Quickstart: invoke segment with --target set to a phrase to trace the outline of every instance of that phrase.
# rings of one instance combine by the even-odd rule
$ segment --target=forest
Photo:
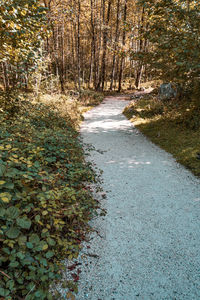
[[[99,174],[90,163],[86,162],[82,142],[79,136],[79,127],[83,118],[82,113],[100,103],[105,95],[130,94],[151,86],[154,92],[135,103],[131,103],[124,111],[125,115],[135,123],[138,128],[155,142],[171,153],[182,163],[192,170],[195,175],[200,176],[200,100],[200,2],[195,0],[24,0],[0,0],[0,196],[0,299],[10,300],[15,299],[61,299],[58,294],[50,292],[49,285],[62,279],[61,260],[76,258],[81,248],[81,243],[91,229],[88,224],[95,211],[100,210],[99,200],[93,198],[90,183],[100,184]],[[176,98],[166,102],[158,101],[159,86],[163,83],[170,83],[176,91]],[[67,299],[75,299],[73,293],[77,291],[78,275],[66,284],[69,289]],[[89,146],[86,152],[92,151]]]
[[[180,84],[182,88],[187,88],[194,92],[198,91],[199,63],[199,1],[169,0],[161,1],[109,0],[62,1],[46,0],[44,1],[13,1],[1,2],[1,31],[0,35],[1,47],[1,84],[4,91],[11,89],[33,89],[36,94],[41,90],[52,91],[59,86],[62,93],[70,87],[79,90],[89,88],[97,90],[121,90],[124,81],[129,88],[139,87],[140,83],[155,79],[161,79],[166,82],[170,81]]]

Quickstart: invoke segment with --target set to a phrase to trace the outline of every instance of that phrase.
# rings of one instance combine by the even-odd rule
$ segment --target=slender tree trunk
[[[118,0],[117,5],[117,13],[116,28],[114,46],[114,52],[112,64],[111,79],[110,88],[111,92],[113,88],[113,83],[115,75],[115,71],[116,55],[117,46],[119,39],[119,16],[120,4],[120,0]]]
[[[119,65],[120,59],[118,55],[117,57],[116,70],[115,74],[114,81],[113,89],[115,90],[117,86],[118,76],[119,69]]]
[[[91,44],[92,48],[91,59],[91,63],[94,65],[91,65],[91,70],[93,74],[93,69],[94,71],[94,77],[93,75],[94,80],[93,83],[95,88],[96,88],[97,82],[97,76],[96,59],[96,36],[95,27],[94,10],[94,2],[95,1],[91,0],[91,21],[92,37],[92,42]],[[91,81],[92,73],[91,75],[90,79]]]
[[[103,53],[102,57],[101,72],[100,78],[97,89],[101,89],[103,92],[104,88],[105,80],[106,62],[107,47],[108,31],[108,26],[110,18],[110,13],[112,0],[109,0],[108,5],[107,12],[107,16],[105,21],[105,0],[103,0],[103,23],[104,27],[103,38]]]
[[[93,76],[93,68],[94,62],[93,61],[94,59],[93,58],[92,43],[91,44],[91,48],[90,63],[90,70],[89,77],[88,88],[90,88],[92,84]]]
[[[135,85],[136,88],[138,89],[140,87],[140,83],[141,81],[142,75],[144,68],[144,66],[142,62],[140,62],[136,72]],[[141,37],[139,41],[138,52],[146,51],[147,40],[146,39],[144,43]],[[145,11],[143,6],[142,11],[140,23],[140,30],[139,34],[142,34],[144,30],[144,15]]]
[[[65,66],[64,57],[64,19],[62,23],[61,34],[60,48],[59,50],[60,54],[60,58],[59,59],[57,54],[58,64],[59,80],[60,80],[61,90],[62,93],[65,93],[64,80],[64,70]],[[59,46],[59,39],[58,41],[58,48]],[[59,32],[58,34],[58,40],[59,38]]]
[[[77,21],[77,65],[78,81],[78,88],[80,92],[81,86],[81,70],[80,53],[80,18],[81,8],[81,4],[80,0],[78,0],[78,4]]]
[[[122,55],[120,62],[119,78],[118,83],[118,92],[122,91],[121,90],[121,84],[123,73],[124,57],[124,55]],[[123,19],[124,27],[126,26],[125,25],[127,17],[127,4],[128,0],[124,0],[124,14]],[[126,38],[126,32],[125,28],[124,28],[123,29],[123,34],[122,43],[123,47],[125,46]]]
[[[102,46],[102,23],[103,15],[104,15],[103,11],[105,7],[103,4],[104,0],[99,0],[101,1],[99,17],[99,28],[100,26],[98,37],[98,43],[96,59],[97,71],[96,77],[98,82],[97,81],[97,86],[95,87],[96,91],[99,87],[98,88],[98,84],[100,81],[100,57]]]

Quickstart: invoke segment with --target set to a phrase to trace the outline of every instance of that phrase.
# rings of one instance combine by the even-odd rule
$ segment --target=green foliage
[[[85,106],[91,106],[89,107],[95,106],[101,103],[104,98],[104,97],[103,93],[99,92],[97,92],[89,90],[82,90],[77,100]]]
[[[19,101],[17,115],[11,115],[4,108],[0,109],[0,120],[1,124],[0,135],[0,255],[0,297],[6,300],[22,298],[27,300],[36,299],[53,299],[47,290],[50,283],[61,278],[61,260],[66,257],[70,259],[77,257],[80,247],[80,241],[85,238],[85,233],[88,229],[87,222],[91,217],[94,209],[98,207],[98,203],[94,199],[88,186],[92,182],[96,182],[98,178],[94,173],[90,164],[84,161],[82,145],[77,132],[73,127],[73,123],[67,114],[63,117],[43,104],[32,104],[26,101]]]
[[[25,63],[24,59],[29,57],[31,59],[40,42],[42,31],[41,27],[44,22],[45,12],[45,8],[40,5],[38,1],[34,0],[6,0],[8,1],[3,0],[0,4],[0,10],[1,14],[0,21],[0,50],[1,48],[0,56],[0,60],[6,61],[8,59],[14,62],[18,58],[23,57],[23,63]]]
[[[199,1],[185,1],[187,0],[180,1],[164,0],[150,1],[138,0],[139,4],[143,6],[146,14],[147,29],[145,33],[142,33],[143,38],[147,38],[150,42],[152,46],[150,52],[143,53],[139,53],[138,59],[145,61],[151,68],[156,76],[167,82],[173,81],[179,83],[185,90],[190,84],[190,88],[193,90],[194,85],[199,76],[200,68],[199,58],[200,54],[199,42],[200,30],[200,16],[199,18],[200,5]]]
[[[38,68],[38,63],[42,60],[40,51],[42,38],[47,35],[47,26],[45,23],[46,10],[40,3],[40,1],[34,0],[2,0],[0,3],[0,59],[2,72],[4,88],[7,92],[11,86],[11,84],[14,89],[27,87],[28,83],[28,75]]]

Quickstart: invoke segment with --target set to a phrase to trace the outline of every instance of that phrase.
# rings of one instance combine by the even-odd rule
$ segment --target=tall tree
[[[123,32],[122,43],[122,47],[124,47],[126,42],[126,28],[127,12],[127,4],[128,0],[124,0],[124,6],[123,23]],[[121,85],[123,72],[124,62],[124,52],[122,52],[120,62],[119,76],[118,87],[118,92],[122,91],[121,90]]]
[[[119,21],[120,5],[120,0],[117,0],[117,8],[116,25],[115,38],[114,45],[113,53],[114,51],[113,58],[112,66],[111,77],[110,90],[114,89],[113,88],[113,84],[115,76],[116,60],[116,54],[118,46],[119,36]]]
[[[108,38],[108,28],[110,17],[110,12],[111,8],[112,0],[108,0],[107,16],[105,16],[106,12],[106,6],[105,4],[106,0],[103,0],[103,50],[101,66],[101,71],[99,81],[97,88],[103,90],[104,88],[105,81],[106,63],[107,46]]]

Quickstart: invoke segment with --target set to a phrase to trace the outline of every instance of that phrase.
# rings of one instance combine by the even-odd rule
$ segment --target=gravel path
[[[102,104],[86,114],[81,133],[85,142],[94,144],[95,148],[106,151],[102,154],[94,151],[91,158],[103,171],[104,189],[107,193],[107,198],[102,205],[108,210],[106,217],[97,218],[92,222],[98,233],[91,236],[90,243],[84,246],[81,257],[82,269],[79,287],[80,291],[76,300],[127,300],[142,299],[147,300],[176,299],[200,299],[200,181],[184,168],[175,162],[172,156],[154,145],[135,129],[132,125],[121,113],[128,101],[119,100],[109,97]]]

